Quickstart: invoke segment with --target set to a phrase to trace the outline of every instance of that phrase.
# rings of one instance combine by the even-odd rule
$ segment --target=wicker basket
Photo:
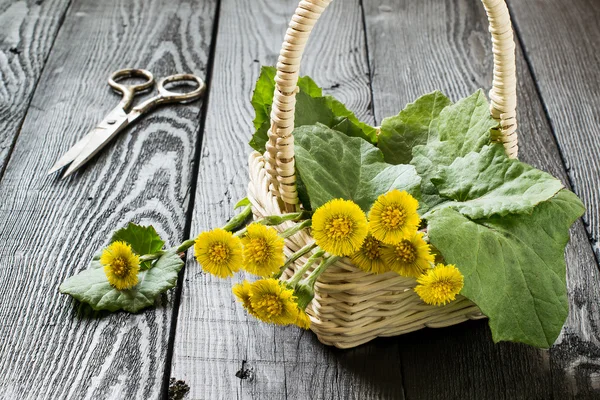
[[[477,306],[462,296],[444,307],[425,305],[414,292],[415,279],[400,276],[394,272],[377,275],[366,273],[353,265],[349,259],[343,258],[333,265],[319,278],[315,288],[315,298],[307,309],[312,321],[311,327],[322,343],[342,348],[354,347],[380,336],[394,336],[427,327],[445,327],[471,319],[484,318]],[[250,182],[248,192],[255,216],[260,217],[298,210],[299,202],[296,188],[293,135],[295,99],[300,62],[309,36],[314,25],[331,0],[302,0],[290,22],[278,60],[276,82],[267,149],[264,155],[254,152],[249,157]],[[501,123],[503,142],[508,155],[516,159],[518,150],[516,127],[516,81],[515,48],[510,17],[504,0],[482,0],[488,16],[492,38],[494,61],[493,86],[489,94],[491,102],[491,115]],[[286,251],[289,255],[314,240],[304,231],[286,240]],[[282,275],[282,279],[290,278],[295,269],[307,261],[306,255]],[[284,229],[290,225],[282,225],[279,229]]]

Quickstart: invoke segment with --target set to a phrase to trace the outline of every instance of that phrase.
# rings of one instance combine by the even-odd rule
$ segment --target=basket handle
[[[316,22],[332,0],[301,0],[289,24],[278,60],[277,67],[276,84],[271,115],[271,125],[268,133],[269,139],[266,146],[265,158],[267,171],[269,176],[271,193],[282,201],[282,206],[287,210],[297,209],[299,201],[296,186],[294,154],[294,139],[293,135],[295,106],[300,63],[309,36]],[[491,101],[490,110],[492,117],[500,121],[502,142],[509,157],[516,158],[518,153],[516,111],[516,80],[515,45],[509,12],[504,0],[481,0],[486,10],[489,22],[489,28],[492,38],[494,64],[493,83],[489,95]]]

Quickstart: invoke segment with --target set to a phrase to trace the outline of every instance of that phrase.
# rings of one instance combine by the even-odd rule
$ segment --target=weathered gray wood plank
[[[0,186],[0,367],[0,397],[10,399],[48,399],[159,398],[162,392],[173,311],[173,292],[158,299],[155,308],[136,315],[97,313],[58,293],[59,284],[67,277],[85,268],[92,255],[109,237],[111,232],[131,220],[154,225],[170,244],[183,239],[194,168],[194,159],[199,129],[201,102],[159,109],[122,134],[85,168],[69,179],[60,182],[57,176],[46,176],[46,171],[63,152],[98,122],[120,100],[106,85],[107,75],[115,69],[131,66],[148,68],[158,77],[177,72],[190,72],[204,77],[217,2],[210,0],[183,0],[175,3],[168,0],[75,0],[65,19],[41,78]]]
[[[560,360],[580,354],[575,360],[583,361],[581,352],[590,348],[589,339],[598,318],[587,316],[597,309],[597,292],[591,288],[599,285],[597,267],[582,226],[579,222],[572,231],[572,240],[567,253],[571,314],[563,334],[551,352],[505,343],[493,345],[485,321],[474,322],[447,329],[416,332],[400,338],[406,394],[409,398],[546,398],[566,398],[562,394],[565,380],[582,380],[579,373],[573,374],[572,367]],[[419,95],[440,88],[455,100],[478,89],[491,87],[492,59],[485,14],[479,0],[430,0],[419,2],[403,1],[392,3],[384,1],[366,1],[367,31],[373,79],[374,102],[376,120],[395,114],[407,102]],[[558,176],[567,184],[565,170],[530,74],[519,49],[518,57],[520,137],[521,159]],[[587,372],[587,381],[580,390],[587,391],[594,388],[595,383],[590,380],[590,365],[596,362],[598,352],[595,339],[593,349],[581,369]],[[565,345],[572,332],[588,331],[583,344],[575,340]],[[531,36],[547,37],[537,31]],[[582,297],[592,299],[582,304]],[[557,382],[557,375],[564,376]]]
[[[600,106],[600,75],[598,71],[599,62],[597,49],[600,43],[600,29],[597,22],[600,17],[600,5],[597,1],[575,0],[567,3],[553,0],[518,2],[509,0],[513,17],[546,110],[573,188],[586,204],[587,211],[583,218],[588,235],[591,239],[597,260],[600,259],[598,240],[600,232],[600,214],[599,199],[600,189],[599,150],[600,122],[598,110]],[[563,333],[551,351],[551,361],[555,398],[596,398],[600,396],[600,381],[598,377],[600,369],[600,279],[598,268],[589,250],[578,244],[587,241],[586,232],[578,226],[572,239],[567,255],[571,261],[568,270],[568,280],[570,296],[570,315]]]
[[[190,256],[186,270],[175,340],[172,376],[187,382],[190,387],[189,399],[228,399],[232,398],[257,399],[397,399],[403,397],[398,344],[393,341],[376,342],[348,351],[340,351],[321,345],[312,333],[290,328],[271,327],[248,318],[231,293],[232,281],[219,280],[203,274]],[[260,64],[271,65],[275,63],[287,24],[297,4],[297,0],[244,2],[223,0],[221,8],[213,75],[193,218],[193,233],[221,225],[232,215],[232,206],[240,198],[244,197],[247,184],[247,159],[250,149],[246,144],[250,137],[254,113],[249,102]],[[303,73],[311,75],[322,86],[345,102],[364,119],[369,121],[370,93],[361,10],[358,0],[348,1],[335,1],[317,26],[305,57]]]
[[[69,4],[71,0],[51,0],[42,2],[33,0],[20,1],[0,0],[0,177],[2,176],[10,151],[17,136],[44,65]]]

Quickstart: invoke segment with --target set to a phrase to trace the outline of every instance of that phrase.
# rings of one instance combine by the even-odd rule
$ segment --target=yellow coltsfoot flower
[[[383,254],[384,244],[369,234],[366,238],[361,247],[351,258],[354,264],[366,272],[378,274],[390,271],[390,269],[385,262],[383,258]]]
[[[294,323],[294,325],[295,325],[303,329],[307,330],[310,328],[311,322],[310,318],[306,312],[304,310],[298,309],[298,317]]]
[[[241,268],[242,260],[242,245],[240,239],[229,232],[218,228],[211,231],[201,233],[195,240],[194,249],[195,256],[198,262],[202,267],[204,271],[221,278],[231,277]]]
[[[369,230],[375,238],[387,244],[397,244],[403,239],[411,235],[417,230],[420,223],[420,219],[417,212],[418,206],[418,202],[415,198],[405,191],[394,190],[379,196],[371,208],[369,215]]]
[[[234,285],[232,289],[233,293],[242,304],[244,308],[248,311],[248,313],[252,315],[256,315],[252,306],[250,299],[250,291],[252,284],[245,279],[242,283]]]
[[[293,290],[284,283],[276,279],[270,278],[255,281],[250,288],[250,301],[256,317],[265,322],[281,325],[295,324],[298,319],[299,315],[299,310]]]
[[[460,271],[453,265],[447,265],[439,264],[434,268],[429,270],[417,279],[418,284],[414,290],[425,303],[433,305],[444,305],[449,302],[455,300],[456,296],[460,293],[464,285],[464,278]]]
[[[351,201],[339,199],[335,199],[328,202],[316,210],[312,218],[312,234],[318,246],[325,251],[337,256],[350,256],[359,250],[368,233],[367,220],[365,214],[358,205]]]
[[[284,247],[284,239],[280,237],[275,229],[258,223],[254,223],[248,226],[246,236],[242,239],[243,249],[243,268],[252,274],[257,275],[262,277],[266,277],[278,272],[285,262]]]
[[[418,277],[429,269],[434,260],[434,255],[431,254],[430,247],[425,241],[422,233],[415,232],[412,236],[402,240],[398,243],[394,245],[386,245],[382,251],[384,260],[391,270],[395,271],[402,276],[411,277]]]
[[[121,241],[117,241],[112,243],[104,249],[101,255],[100,261],[109,282],[112,286],[119,290],[124,290],[133,288],[138,282],[138,274],[140,270],[140,263],[139,256],[134,253],[131,247],[128,243]]]

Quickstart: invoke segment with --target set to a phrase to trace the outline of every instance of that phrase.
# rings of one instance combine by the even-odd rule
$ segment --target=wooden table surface
[[[508,0],[518,40],[519,107],[521,159],[558,176],[584,200],[588,213],[574,226],[567,252],[570,316],[554,347],[545,351],[510,343],[493,344],[486,321],[469,322],[445,329],[427,329],[343,351],[321,345],[312,333],[261,324],[246,316],[229,293],[235,281],[213,279],[189,261],[176,288],[157,300],[156,307],[137,314],[94,312],[57,291],[61,281],[83,269],[113,231],[132,221],[154,225],[170,245],[229,219],[233,204],[245,195],[253,113],[249,99],[261,65],[274,65],[295,0],[0,0],[0,399],[168,399],[170,377],[190,386],[186,399],[541,399],[600,398],[600,275],[598,270],[600,223],[600,71],[600,0]],[[485,13],[477,0],[335,0],[317,26],[304,59],[304,71],[366,121],[376,125],[421,94],[440,88],[455,100],[491,83],[492,58]],[[195,73],[207,80],[210,89],[202,102],[159,109],[121,135],[80,172],[65,180],[45,174],[54,161],[109,111],[119,101],[105,83],[110,71],[131,66],[149,69],[157,76],[181,72]]]

